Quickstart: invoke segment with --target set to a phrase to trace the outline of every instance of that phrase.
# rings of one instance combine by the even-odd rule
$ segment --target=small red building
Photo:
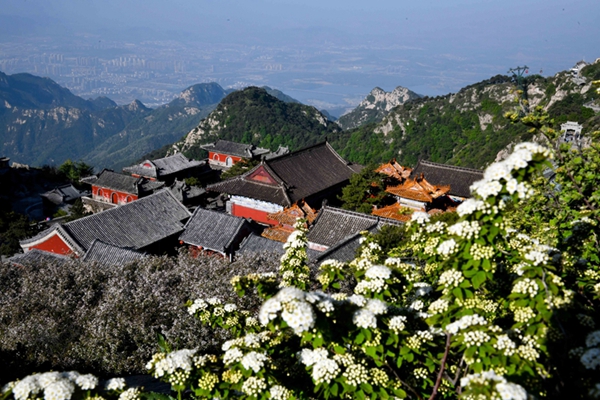
[[[200,146],[209,152],[209,164],[228,168],[243,159],[258,159],[262,156],[270,153],[269,149],[259,148],[253,145],[237,143],[224,140],[219,140],[216,142]]]
[[[110,170],[105,169],[98,175],[82,179],[82,182],[90,184],[92,188],[91,198],[83,198],[84,205],[93,211],[103,210],[111,207],[103,207],[103,204],[118,205],[126,204],[150,194],[164,186],[163,182],[152,181],[146,178],[138,177],[138,178],[127,175],[116,173]]]

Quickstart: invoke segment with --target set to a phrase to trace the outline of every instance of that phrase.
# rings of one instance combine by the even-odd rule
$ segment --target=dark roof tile
[[[131,249],[119,247],[107,244],[99,240],[94,240],[91,246],[82,258],[82,261],[89,262],[95,262],[101,264],[110,266],[123,265],[145,258],[147,255]]]
[[[434,185],[450,185],[450,190],[448,194],[465,198],[471,197],[470,186],[476,181],[483,179],[483,172],[479,170],[442,164],[421,160],[413,170],[410,177],[413,178],[423,175],[428,182]]]
[[[270,152],[268,149],[260,148],[250,144],[245,144],[228,141],[220,139],[216,142],[200,146],[205,150],[230,155],[238,156],[244,158],[251,158],[266,154]]]
[[[227,214],[205,209],[198,207],[188,222],[185,226],[185,231],[180,235],[179,239],[184,242],[196,246],[200,246],[204,248],[225,253],[229,253],[232,244],[245,225],[249,234],[250,230],[249,225],[245,219],[237,217]]]
[[[206,162],[189,159],[181,153],[173,154],[175,155],[153,160],[146,160],[139,164],[132,166],[123,168],[123,171],[132,174],[160,179],[165,176],[189,169],[198,167],[206,164]]]

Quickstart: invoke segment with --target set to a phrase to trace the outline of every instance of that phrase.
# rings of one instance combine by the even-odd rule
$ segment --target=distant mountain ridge
[[[153,110],[136,100],[129,104],[120,106],[106,97],[87,100],[75,95],[52,80],[28,74],[7,75],[0,72],[0,154],[18,162],[37,166],[45,164],[60,164],[67,159],[81,159],[98,168],[108,167],[118,169],[134,161],[143,154],[179,139],[197,124],[215,108],[217,103],[226,95],[226,91],[216,83],[197,84],[186,89],[170,103]]]
[[[380,121],[395,107],[412,100],[422,97],[414,92],[402,86],[398,86],[391,92],[387,92],[376,86],[356,108],[340,117],[337,122],[344,130],[356,128],[366,124]]]
[[[320,112],[316,108],[295,102],[285,102],[269,94],[265,89],[257,87],[249,87],[242,90],[230,93],[205,120],[204,119],[181,140],[175,143],[171,151],[180,151],[189,156],[201,156],[203,152],[199,145],[222,139],[251,144],[275,150],[280,146],[296,149],[322,141],[326,138],[338,137],[342,130],[335,124],[330,121]]]

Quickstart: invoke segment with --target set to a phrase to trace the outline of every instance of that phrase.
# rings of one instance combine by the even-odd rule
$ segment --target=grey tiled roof
[[[244,174],[226,181],[207,186],[207,190],[248,197],[270,202],[284,206],[289,206],[298,201],[323,192],[332,187],[344,184],[354,172],[349,163],[343,160],[326,141],[325,142],[278,157],[269,160],[265,160],[258,166]],[[278,184],[269,184],[252,181],[247,178],[260,168],[264,168]]]
[[[63,228],[71,235],[86,252],[96,239],[113,246],[136,249],[141,249],[168,237],[179,233],[183,231],[183,221],[191,216],[189,212],[167,189],[133,202],[67,223]]]
[[[448,194],[466,198],[471,196],[470,190],[470,186],[476,181],[483,179],[483,172],[479,170],[436,163],[428,161],[420,160],[417,165],[413,170],[410,177],[413,178],[423,175],[428,182],[434,185],[450,185],[450,193]]]
[[[239,254],[253,253],[272,252],[283,255],[284,254],[283,243],[265,238],[261,236],[255,234],[251,234],[242,242],[238,251]]]
[[[175,155],[153,160],[147,160],[139,164],[132,166],[123,168],[123,171],[131,174],[135,174],[148,177],[159,178],[182,171],[200,166],[206,164],[204,161],[198,161],[189,159],[180,153],[173,154]],[[150,164],[152,167],[145,167],[144,164]]]
[[[67,184],[54,188],[54,189],[40,195],[53,203],[58,205],[64,202],[67,203],[72,202],[83,195],[71,184]]]
[[[33,265],[38,265],[44,263],[58,262],[59,263],[65,263],[72,259],[71,257],[52,253],[36,249],[33,249],[25,253],[15,255],[7,260],[14,264],[26,266]]]
[[[237,156],[245,158],[252,158],[264,154],[271,152],[268,149],[260,148],[250,144],[245,144],[228,141],[220,139],[216,142],[200,146],[203,149],[224,154]]]
[[[196,246],[201,246],[206,249],[227,253],[230,251],[230,247],[243,229],[246,228],[248,233],[250,232],[249,223],[244,219],[227,214],[205,209],[198,207],[188,222],[185,226],[185,230],[178,239],[184,242]]]
[[[307,237],[310,242],[331,247],[347,237],[376,226],[378,222],[378,218],[374,216],[346,210],[325,206],[319,213],[317,218],[309,230]]]
[[[382,225],[401,225],[399,221],[374,216],[357,212],[330,207],[327,206],[322,209],[310,228],[307,237],[310,242],[331,247],[336,245],[341,241],[364,230],[371,230]]]
[[[113,172],[113,171],[104,169],[98,176],[98,179],[92,184],[100,187],[107,188],[137,195],[139,194],[139,184],[142,180],[140,178],[136,178],[131,176]]]
[[[343,239],[335,245],[331,247],[324,252],[319,254],[315,261],[319,263],[329,259],[333,259],[342,262],[349,262],[355,258],[357,250],[360,246],[360,242],[363,235],[359,232]],[[371,233],[377,232],[379,229],[379,224],[366,229]]]
[[[115,246],[107,244],[99,240],[94,240],[91,246],[82,258],[82,261],[91,262],[96,262],[100,264],[112,266],[117,265],[125,265],[143,258],[147,255],[134,250]]]

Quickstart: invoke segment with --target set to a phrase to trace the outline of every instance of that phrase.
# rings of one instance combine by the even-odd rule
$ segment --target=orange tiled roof
[[[372,215],[381,217],[388,218],[404,222],[410,221],[411,217],[412,211],[407,214],[403,213],[406,209],[401,206],[397,203],[393,203],[395,204],[372,210]]]
[[[437,198],[446,194],[450,191],[450,186],[436,186],[431,184],[421,177],[422,178],[408,179],[399,185],[386,188],[386,192],[390,193],[399,197],[424,202],[430,202]]]
[[[280,225],[280,226],[273,227],[265,229],[261,235],[263,237],[273,240],[285,243],[290,235],[293,231],[293,227],[292,229]]]
[[[291,206],[286,208],[282,211],[276,213],[268,214],[267,216],[269,219],[277,221],[281,224],[286,225],[293,226],[298,218],[306,218],[309,224],[313,222],[317,215],[317,214],[307,203],[301,202],[300,206],[296,203]]]
[[[375,172],[381,173],[387,175],[400,181],[402,181],[408,178],[412,171],[412,169],[408,167],[404,167],[399,164],[396,160],[391,160],[391,161],[378,167]]]

